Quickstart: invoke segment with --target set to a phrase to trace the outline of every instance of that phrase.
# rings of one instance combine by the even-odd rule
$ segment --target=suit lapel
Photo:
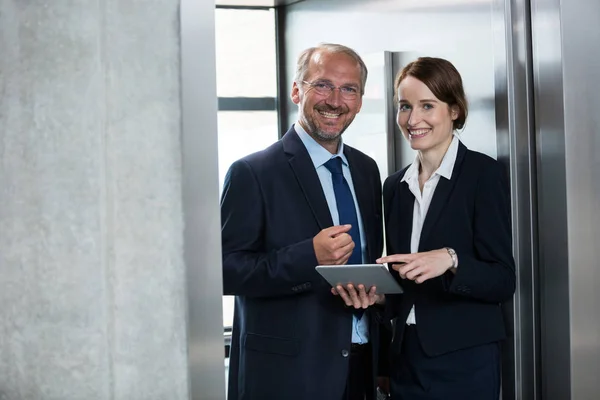
[[[428,237],[432,232],[445,206],[448,202],[450,196],[456,184],[460,171],[466,150],[466,148],[463,144],[459,142],[459,148],[450,181],[442,177],[441,176],[436,188],[428,211],[424,222],[419,243],[419,247],[423,247]]]
[[[406,172],[405,168],[397,177],[389,197],[385,194],[384,198],[385,226],[387,247],[386,251],[387,255],[398,254],[407,254],[411,252],[410,248],[413,219],[413,213],[415,198],[409,188],[407,183],[400,181]],[[403,286],[404,285],[397,271],[392,269],[390,264],[390,271]]]
[[[344,154],[348,161],[354,189],[356,196],[367,243],[366,244],[367,260],[374,259],[370,253],[374,246],[373,240],[375,239],[374,232],[374,217],[373,212],[374,208],[373,199],[373,183],[369,181],[370,176],[364,169],[352,148],[348,146],[344,145]]]
[[[396,251],[401,254],[406,254],[411,253],[411,240],[413,224],[413,218],[415,198],[408,185],[406,182],[401,182],[399,178],[398,185],[398,200],[400,204],[398,208],[399,216],[398,220],[400,224],[394,229],[398,229],[399,238],[398,243],[401,243],[401,247]]]
[[[288,161],[303,192],[309,206],[320,228],[324,229],[333,225],[332,219],[322,187],[319,178],[306,148],[292,127],[283,137],[282,141],[284,152],[289,155]]]

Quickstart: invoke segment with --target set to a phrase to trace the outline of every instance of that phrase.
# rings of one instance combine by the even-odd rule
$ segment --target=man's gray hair
[[[311,58],[317,52],[324,52],[332,54],[338,53],[342,53],[347,55],[354,59],[359,65],[360,69],[361,89],[360,87],[361,95],[364,95],[364,91],[368,73],[366,65],[360,56],[351,48],[339,44],[325,43],[321,43],[316,46],[306,49],[299,55],[297,63],[295,78],[295,83],[300,84],[307,79],[306,78]]]

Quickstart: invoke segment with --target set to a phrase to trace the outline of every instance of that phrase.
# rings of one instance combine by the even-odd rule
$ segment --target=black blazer
[[[292,127],[282,139],[265,150],[241,159],[232,165],[226,177],[221,205],[224,294],[236,295],[231,351],[228,400],[259,400],[276,399],[297,400],[320,399],[340,399],[345,388],[351,340],[352,314],[340,298],[331,294],[329,284],[314,270],[317,263],[312,238],[323,229],[332,226],[332,220],[319,178],[306,148]],[[376,162],[356,149],[344,145],[365,230],[367,261],[372,263],[381,255],[383,246],[381,183]],[[374,313],[371,319],[370,340],[377,354],[377,322]]]
[[[419,253],[451,246],[457,253],[459,264],[455,275],[449,271],[439,277],[418,285],[411,281],[401,279],[396,271],[392,271],[405,290],[403,295],[387,296],[388,309],[397,319],[397,331],[392,346],[392,352],[399,352],[403,327],[413,304],[415,305],[418,337],[426,354],[434,356],[455,350],[505,339],[506,333],[500,304],[514,295],[516,277],[512,249],[509,187],[502,166],[490,157],[468,150],[461,142],[451,179],[440,178],[424,223],[420,239]],[[410,253],[414,198],[406,182],[400,182],[407,168],[386,179],[383,190],[388,254],[403,254]]]

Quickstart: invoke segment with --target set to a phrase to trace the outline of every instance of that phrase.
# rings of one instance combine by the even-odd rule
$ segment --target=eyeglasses
[[[316,91],[320,95],[328,97],[337,87],[342,98],[348,100],[352,100],[357,98],[359,94],[358,88],[351,86],[346,86],[336,87],[330,83],[321,81],[313,82],[302,81],[302,83],[308,85]]]

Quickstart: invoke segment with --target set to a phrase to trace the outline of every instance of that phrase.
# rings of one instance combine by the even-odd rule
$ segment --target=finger
[[[337,285],[336,288],[338,293],[343,300],[346,305],[348,306],[352,306],[354,304],[353,303],[350,297],[345,289],[342,285]]]
[[[415,268],[405,274],[406,278],[413,281],[419,277],[420,275],[425,273],[426,272],[424,268],[422,267],[418,267],[416,268]]]
[[[361,284],[359,284],[358,289],[358,293],[362,308],[368,308],[370,305],[370,301],[365,286]]]
[[[338,295],[338,294],[337,290],[333,287],[331,289],[331,293],[334,295]]]
[[[339,265],[345,265],[352,254],[354,249],[354,243],[352,242],[351,244],[335,252],[335,255],[340,256],[334,260],[334,264]]]
[[[376,290],[376,286],[372,286],[368,293],[369,303],[369,305],[373,305],[377,300],[378,299],[378,295]]]
[[[369,291],[368,294],[370,296],[375,296],[377,294],[377,290],[376,286],[372,286]]]
[[[414,253],[412,254],[398,254],[386,256],[380,258],[375,261],[379,264],[390,263],[394,263],[409,262],[416,258],[416,254],[418,254],[419,253]]]
[[[350,295],[350,299],[352,303],[351,305],[355,308],[362,308],[362,305],[358,294],[352,283],[346,285],[346,289]]]
[[[404,264],[399,267],[398,271],[401,277],[406,278],[408,273],[414,269],[418,267],[418,264],[413,262],[405,264]]]
[[[407,264],[405,263],[396,263],[391,265],[393,270],[399,271],[399,269],[403,266]]]
[[[338,259],[333,262],[334,265],[346,265],[352,253],[351,252]]]
[[[347,245],[352,242],[353,242],[352,236],[346,233],[343,233],[339,235],[333,238],[332,237],[331,245],[333,249],[335,249],[343,247]]]
[[[422,283],[430,279],[435,278],[442,275],[445,272],[438,271],[434,269],[430,268],[422,271],[421,273],[415,280],[416,283]]]
[[[376,292],[376,288],[377,287],[373,286],[368,290],[365,286],[364,290],[366,302],[366,306],[368,307],[374,304],[376,301],[378,297]]]
[[[431,273],[424,273],[420,275],[414,280],[416,282],[414,283],[420,284],[434,277],[435,277],[433,273],[429,272]]]
[[[326,232],[326,235],[330,237],[335,237],[340,234],[343,233],[350,231],[352,225],[348,224],[344,224],[346,225],[337,225],[327,228],[323,229],[323,232]]]

